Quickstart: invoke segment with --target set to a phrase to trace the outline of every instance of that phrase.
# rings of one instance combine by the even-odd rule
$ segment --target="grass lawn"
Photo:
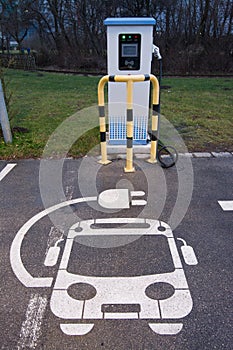
[[[80,138],[69,150],[69,156],[79,157],[85,155],[94,145],[99,143],[99,133],[98,128],[93,126],[98,125],[97,98],[97,85],[100,78],[50,73],[32,72],[10,70],[6,71],[6,80],[9,81],[8,87],[13,93],[11,108],[11,127],[15,128],[13,144],[7,146],[0,135],[0,159],[40,157],[50,136],[59,125],[77,112],[79,130],[92,129],[88,134]],[[161,97],[161,112],[175,127],[184,139],[189,151],[213,150],[221,151],[226,150],[233,151],[233,101],[232,97],[233,85],[233,79],[229,78],[164,78],[162,82],[163,87]],[[25,128],[29,131],[24,133],[15,127]],[[70,138],[69,132],[62,137]],[[96,106],[90,109],[84,109],[91,106]],[[78,131],[73,127],[74,132]]]
[[[162,91],[162,112],[178,131],[184,140],[187,146],[189,151],[224,151],[226,150],[233,151],[233,78],[173,78],[171,79],[164,79],[162,84],[170,85],[171,88]]]

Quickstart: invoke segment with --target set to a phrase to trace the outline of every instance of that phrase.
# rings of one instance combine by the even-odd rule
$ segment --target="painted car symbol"
[[[166,224],[157,220],[149,220],[129,218],[118,218],[116,219],[88,220],[77,223],[70,228],[53,290],[50,304],[52,312],[58,317],[69,321],[60,325],[63,332],[70,335],[82,335],[91,331],[95,320],[106,319],[134,319],[147,320],[151,329],[158,334],[177,334],[182,328],[183,324],[177,321],[189,314],[192,308],[192,300],[182,265],[171,228]],[[134,267],[130,272],[113,270],[114,260],[106,273],[106,266],[102,271],[95,266],[101,265],[101,259],[105,260],[111,250],[111,259],[113,250],[109,248],[98,248],[88,247],[82,244],[82,238],[102,236],[107,241],[109,237],[121,235],[134,236],[140,236],[141,242],[146,238],[149,247],[154,248],[153,241],[158,243],[156,248],[162,247],[163,253],[154,250],[154,258],[149,251],[152,261],[149,273],[135,270],[135,260],[133,263]],[[183,257],[189,265],[196,265],[197,261],[193,249],[182,240],[184,244],[182,248]],[[95,253],[93,258],[88,254],[88,262],[89,266],[93,264],[95,268],[86,266],[84,261],[81,273],[76,273],[82,264],[82,255],[91,251]],[[52,260],[56,263],[53,257],[55,251],[53,246],[46,257],[47,262]],[[132,242],[125,246],[112,249],[133,251]],[[129,263],[132,257],[128,257],[124,263],[126,270],[130,268]],[[99,259],[97,262],[98,251],[101,251]],[[153,264],[159,265],[153,269]],[[84,250],[80,255],[79,249]],[[137,258],[142,260],[142,255]]]
[[[57,258],[61,257],[56,278],[50,277],[35,277],[29,273],[23,263],[21,255],[21,249],[25,236],[34,224],[54,211],[70,205],[97,201],[102,207],[114,209],[119,208],[129,209],[131,205],[146,205],[145,200],[132,200],[133,196],[140,197],[144,195],[143,191],[133,192],[124,189],[103,191],[98,197],[78,198],[63,202],[46,209],[36,215],[23,225],[16,235],[11,245],[10,258],[12,268],[19,281],[27,288],[53,287],[50,304],[51,310],[58,317],[63,320],[59,327],[67,335],[84,335],[91,331],[96,321],[111,319],[130,319],[147,320],[149,326],[155,333],[169,335],[179,333],[183,326],[182,319],[190,313],[192,308],[192,300],[182,264],[171,228],[161,221],[138,218],[108,218],[104,219],[80,221],[70,227],[66,238],[62,257],[60,253],[59,239],[47,252],[44,263],[45,266],[54,266],[59,263]],[[194,265],[198,263],[192,247],[187,245],[183,239],[177,238],[182,241],[181,251],[185,262],[189,265]],[[121,244],[113,245],[108,242],[115,237],[119,240],[124,238]],[[93,240],[87,244],[86,239]]]

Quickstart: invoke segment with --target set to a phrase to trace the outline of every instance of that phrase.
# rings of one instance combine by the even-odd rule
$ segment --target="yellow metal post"
[[[151,140],[151,146],[150,157],[147,161],[151,163],[156,163],[157,161],[157,156],[158,138],[158,134],[159,114],[159,83],[157,79],[154,75],[150,75],[150,80],[152,83],[153,89],[152,102],[153,106],[152,117]]]
[[[126,161],[126,165],[124,169],[125,172],[134,172],[135,170],[133,166],[133,80],[129,79],[131,80],[127,80],[127,117],[126,132],[127,140]]]
[[[100,133],[101,157],[101,161],[100,159],[99,163],[105,165],[111,163],[111,161],[107,159],[107,154],[106,135],[106,123],[105,112],[104,93],[104,88],[105,84],[109,81],[109,76],[103,76],[99,82],[98,87],[98,99],[99,115]]]
[[[133,166],[133,132],[134,128],[133,117],[133,83],[136,82],[141,82],[146,80],[146,76],[144,75],[117,75],[115,76],[114,77],[114,81],[117,82],[126,82],[127,86],[127,113],[126,118],[127,116],[126,133],[127,140],[126,159],[126,165],[124,169],[125,172],[133,172],[136,170]],[[148,75],[148,79],[149,81],[149,77]]]

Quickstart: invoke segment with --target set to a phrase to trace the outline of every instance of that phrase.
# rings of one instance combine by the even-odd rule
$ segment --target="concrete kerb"
[[[211,152],[212,156],[218,158],[222,158],[222,157],[226,158],[227,157],[231,157],[232,155],[232,153],[228,152]]]
[[[191,152],[189,153],[179,153],[178,155],[179,157],[200,158],[224,158],[231,157],[233,156],[233,152]],[[110,153],[109,156],[110,159],[126,159],[126,155],[124,150],[124,146],[120,147],[118,146],[115,147],[115,152],[114,153],[114,148],[112,148]],[[140,146],[136,146],[137,147],[134,147],[135,151],[134,155],[136,159],[146,159],[148,156],[148,152],[147,148],[143,150],[144,146],[138,147]],[[99,159],[102,157],[98,156],[97,158]]]

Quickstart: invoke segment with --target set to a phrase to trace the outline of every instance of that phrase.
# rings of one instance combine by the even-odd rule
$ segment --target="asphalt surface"
[[[232,225],[233,211],[225,211],[219,206],[218,200],[233,200],[233,156],[225,158],[193,158],[186,162],[179,161],[176,167],[164,170],[158,165],[152,165],[140,160],[136,161],[136,172],[128,175],[123,172],[124,160],[117,159],[104,168],[97,165],[96,159],[87,157],[81,160],[68,159],[63,162],[49,160],[42,164],[40,160],[15,160],[16,166],[0,182],[0,288],[1,292],[0,309],[0,349],[120,349],[124,350],[135,349],[151,350],[156,349],[170,349],[195,350],[232,349],[232,269],[233,265],[232,250],[233,229]],[[129,296],[123,289],[119,291],[119,301],[118,310],[103,299],[114,293],[111,283],[109,281],[109,294],[103,294],[101,309],[103,314],[112,312],[113,319],[95,318],[84,321],[83,315],[71,318],[66,308],[70,308],[70,314],[77,312],[67,305],[61,306],[60,317],[56,316],[54,310],[63,298],[62,294],[57,300],[55,291],[58,280],[58,268],[62,277],[61,261],[70,227],[80,221],[93,220],[93,230],[101,231],[101,227],[96,227],[98,219],[110,218],[120,226],[120,218],[137,218],[158,220],[171,226],[190,292],[193,304],[185,317],[173,317],[173,312],[161,320],[155,317],[140,318],[140,304],[133,301],[137,299],[137,289],[132,296],[132,304],[122,305]],[[135,229],[126,226],[124,234],[105,238],[97,233],[95,237],[82,237],[73,242],[67,269],[69,273],[96,278],[97,282],[105,278],[123,278],[125,289],[129,294],[132,278],[167,273],[174,271],[170,252],[162,231],[156,242],[149,236],[136,235],[132,238],[130,234]],[[57,204],[77,198],[95,197],[105,189],[127,188],[131,191],[144,191],[145,195],[134,199],[147,201],[146,205],[131,206],[127,209],[104,209],[94,200],[82,203],[70,202],[35,221],[32,226],[28,225],[19,251],[11,248],[16,236],[25,223],[37,214]],[[12,264],[16,274],[20,270],[22,264],[33,278],[52,278],[51,286],[25,286],[12,269]],[[177,335],[158,335],[147,324],[159,322],[164,323],[182,323],[183,327]],[[87,335],[66,335],[61,331],[60,324],[93,323],[93,328]],[[176,238],[183,238],[194,250],[198,261],[197,265],[186,265],[181,253],[182,242]],[[44,266],[45,254],[62,236],[63,240],[58,244],[61,249],[57,264],[53,266]],[[166,298],[160,295],[164,291],[152,289],[145,292],[153,299]],[[70,286],[68,290],[70,296],[81,299],[74,287]],[[91,287],[88,292],[84,287],[83,293],[89,293],[87,300],[95,296],[96,291]],[[0,173],[4,168],[10,162],[0,161]],[[137,313],[139,317],[127,318],[127,313]],[[168,288],[165,292],[168,298],[174,291]],[[187,302],[181,298],[180,309]],[[113,226],[103,226],[111,231]],[[77,233],[82,232],[82,223],[81,229],[77,228]],[[122,316],[117,319],[117,310]],[[59,179],[59,169],[63,170]],[[51,311],[53,299],[55,305]],[[20,252],[21,261],[17,260]]]

